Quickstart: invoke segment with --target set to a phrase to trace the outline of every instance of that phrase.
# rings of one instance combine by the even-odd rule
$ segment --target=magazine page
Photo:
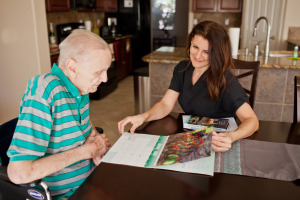
[[[157,155],[158,155],[163,147],[166,140],[167,140],[168,136],[162,136],[136,133],[133,135],[127,132],[125,132],[112,147],[106,154],[102,159],[102,162],[112,163],[117,164],[121,164],[140,167],[144,167],[149,159],[150,155]],[[157,157],[153,156],[152,159]]]
[[[154,166],[154,168],[158,169],[162,169],[176,171],[191,173],[208,175],[213,176],[214,174],[215,153],[213,150],[212,150],[210,156],[195,160],[188,162],[176,164],[168,165]]]
[[[215,153],[212,149],[210,153],[206,150],[210,147],[211,150],[211,137],[208,133],[205,138],[200,139],[196,134],[192,137],[192,132],[204,135],[205,130],[207,133],[213,131],[206,126],[202,131],[192,131],[189,133],[191,136],[184,136],[186,133],[181,133],[169,136],[162,136],[137,133],[133,135],[127,132],[122,135],[119,139],[106,154],[103,158],[102,162],[127,165],[139,167],[145,167],[178,171],[185,172],[213,175],[214,169]],[[191,151],[191,155],[181,156],[184,158],[182,163],[171,162],[173,164],[163,161],[164,165],[156,165],[167,142],[169,137],[173,136],[169,144],[176,141],[175,135],[177,135],[178,142],[180,137],[184,137],[183,141],[187,146],[181,149],[180,153],[184,153],[193,148],[204,152],[195,151],[197,150]],[[200,140],[199,144],[193,146],[193,144],[188,142],[188,137],[192,138],[196,144]],[[165,150],[163,155],[167,155]],[[175,159],[172,155],[169,157]],[[181,154],[177,154],[178,158]],[[175,144],[175,149],[177,149]]]
[[[211,148],[213,126],[206,127],[208,126],[192,131],[177,134],[169,136],[163,149],[154,168],[185,172],[203,174],[209,175],[213,176],[214,170],[215,152]]]
[[[156,164],[156,166],[183,163],[202,158],[206,157],[211,155],[212,131],[212,126],[202,128],[192,131],[170,135],[162,151]]]
[[[230,118],[222,118],[218,119],[218,121],[219,125],[220,123],[221,125],[217,127],[214,126],[213,130],[217,132],[230,132],[236,130],[238,127],[234,118],[232,117],[228,117]],[[202,126],[199,122],[203,118],[192,115],[182,115],[183,123],[183,128],[194,130],[202,127],[206,124],[202,123]],[[228,121],[228,125],[226,129],[222,128],[220,128],[221,126],[225,127],[222,124],[224,124],[224,120]],[[203,121],[207,121],[209,123],[214,123],[214,121],[212,120],[209,121],[207,117],[204,117]],[[217,121],[215,118],[214,120],[216,120]]]

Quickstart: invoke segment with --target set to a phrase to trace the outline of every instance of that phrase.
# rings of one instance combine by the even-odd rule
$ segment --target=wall
[[[287,48],[287,44],[288,32],[289,27],[299,27],[300,25],[300,20],[299,22],[300,16],[299,8],[300,6],[300,1],[298,0],[286,0],[286,9],[284,14],[283,23],[282,36],[282,40],[281,49],[284,50]]]
[[[16,0],[1,0],[0,3],[0,53],[1,57],[0,70],[0,91],[1,95],[0,100],[0,124],[14,117],[17,117],[20,103],[22,96],[29,78],[38,74],[47,72],[50,68],[50,59],[45,9],[45,1],[31,0],[22,1]]]

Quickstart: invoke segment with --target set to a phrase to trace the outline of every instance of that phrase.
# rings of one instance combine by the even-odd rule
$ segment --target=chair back
[[[2,165],[8,165],[9,159],[6,153],[10,145],[16,126],[18,119],[19,118],[15,118],[1,125],[0,126],[0,154]]]
[[[296,144],[300,144],[300,106],[298,105],[300,101],[300,76],[295,76],[294,79],[294,105],[293,118],[293,122],[289,131],[289,134],[287,139],[287,143]]]
[[[298,105],[300,101],[300,76],[295,76],[294,79],[294,110],[293,123],[300,123],[300,106],[298,106]]]
[[[249,99],[250,105],[253,109],[255,98],[255,96],[257,83],[258,69],[259,71],[260,62],[258,61],[244,61],[236,59],[233,59],[235,67],[235,69],[239,69],[239,74],[236,74],[237,79],[240,81],[242,80],[239,80],[246,77],[250,77],[252,75],[251,83],[250,85],[250,89],[248,89],[243,86],[243,87],[245,91],[249,96]]]

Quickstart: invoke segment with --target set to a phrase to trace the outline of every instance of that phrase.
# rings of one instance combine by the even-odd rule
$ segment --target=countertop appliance
[[[57,40],[58,44],[63,40],[70,34],[72,30],[77,29],[85,29],[85,27],[83,23],[66,23],[64,24],[58,24],[56,27],[57,36]]]
[[[150,53],[151,51],[151,20],[150,16],[151,8],[151,0],[135,0],[129,1],[130,5],[127,0],[118,0],[118,13],[105,13],[105,20],[116,17],[118,25],[118,34],[127,35],[133,35],[132,42],[132,48],[133,70],[141,67],[148,66],[148,63],[142,62],[142,57]]]

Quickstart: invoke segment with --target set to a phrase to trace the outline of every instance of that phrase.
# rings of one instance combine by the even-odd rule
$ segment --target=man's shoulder
[[[33,96],[36,95],[43,97],[47,99],[51,92],[54,90],[57,90],[59,87],[60,89],[64,86],[63,85],[59,78],[55,75],[53,73],[49,72],[50,73],[46,73],[35,76],[30,79],[28,83],[28,88],[30,92],[28,94]]]

